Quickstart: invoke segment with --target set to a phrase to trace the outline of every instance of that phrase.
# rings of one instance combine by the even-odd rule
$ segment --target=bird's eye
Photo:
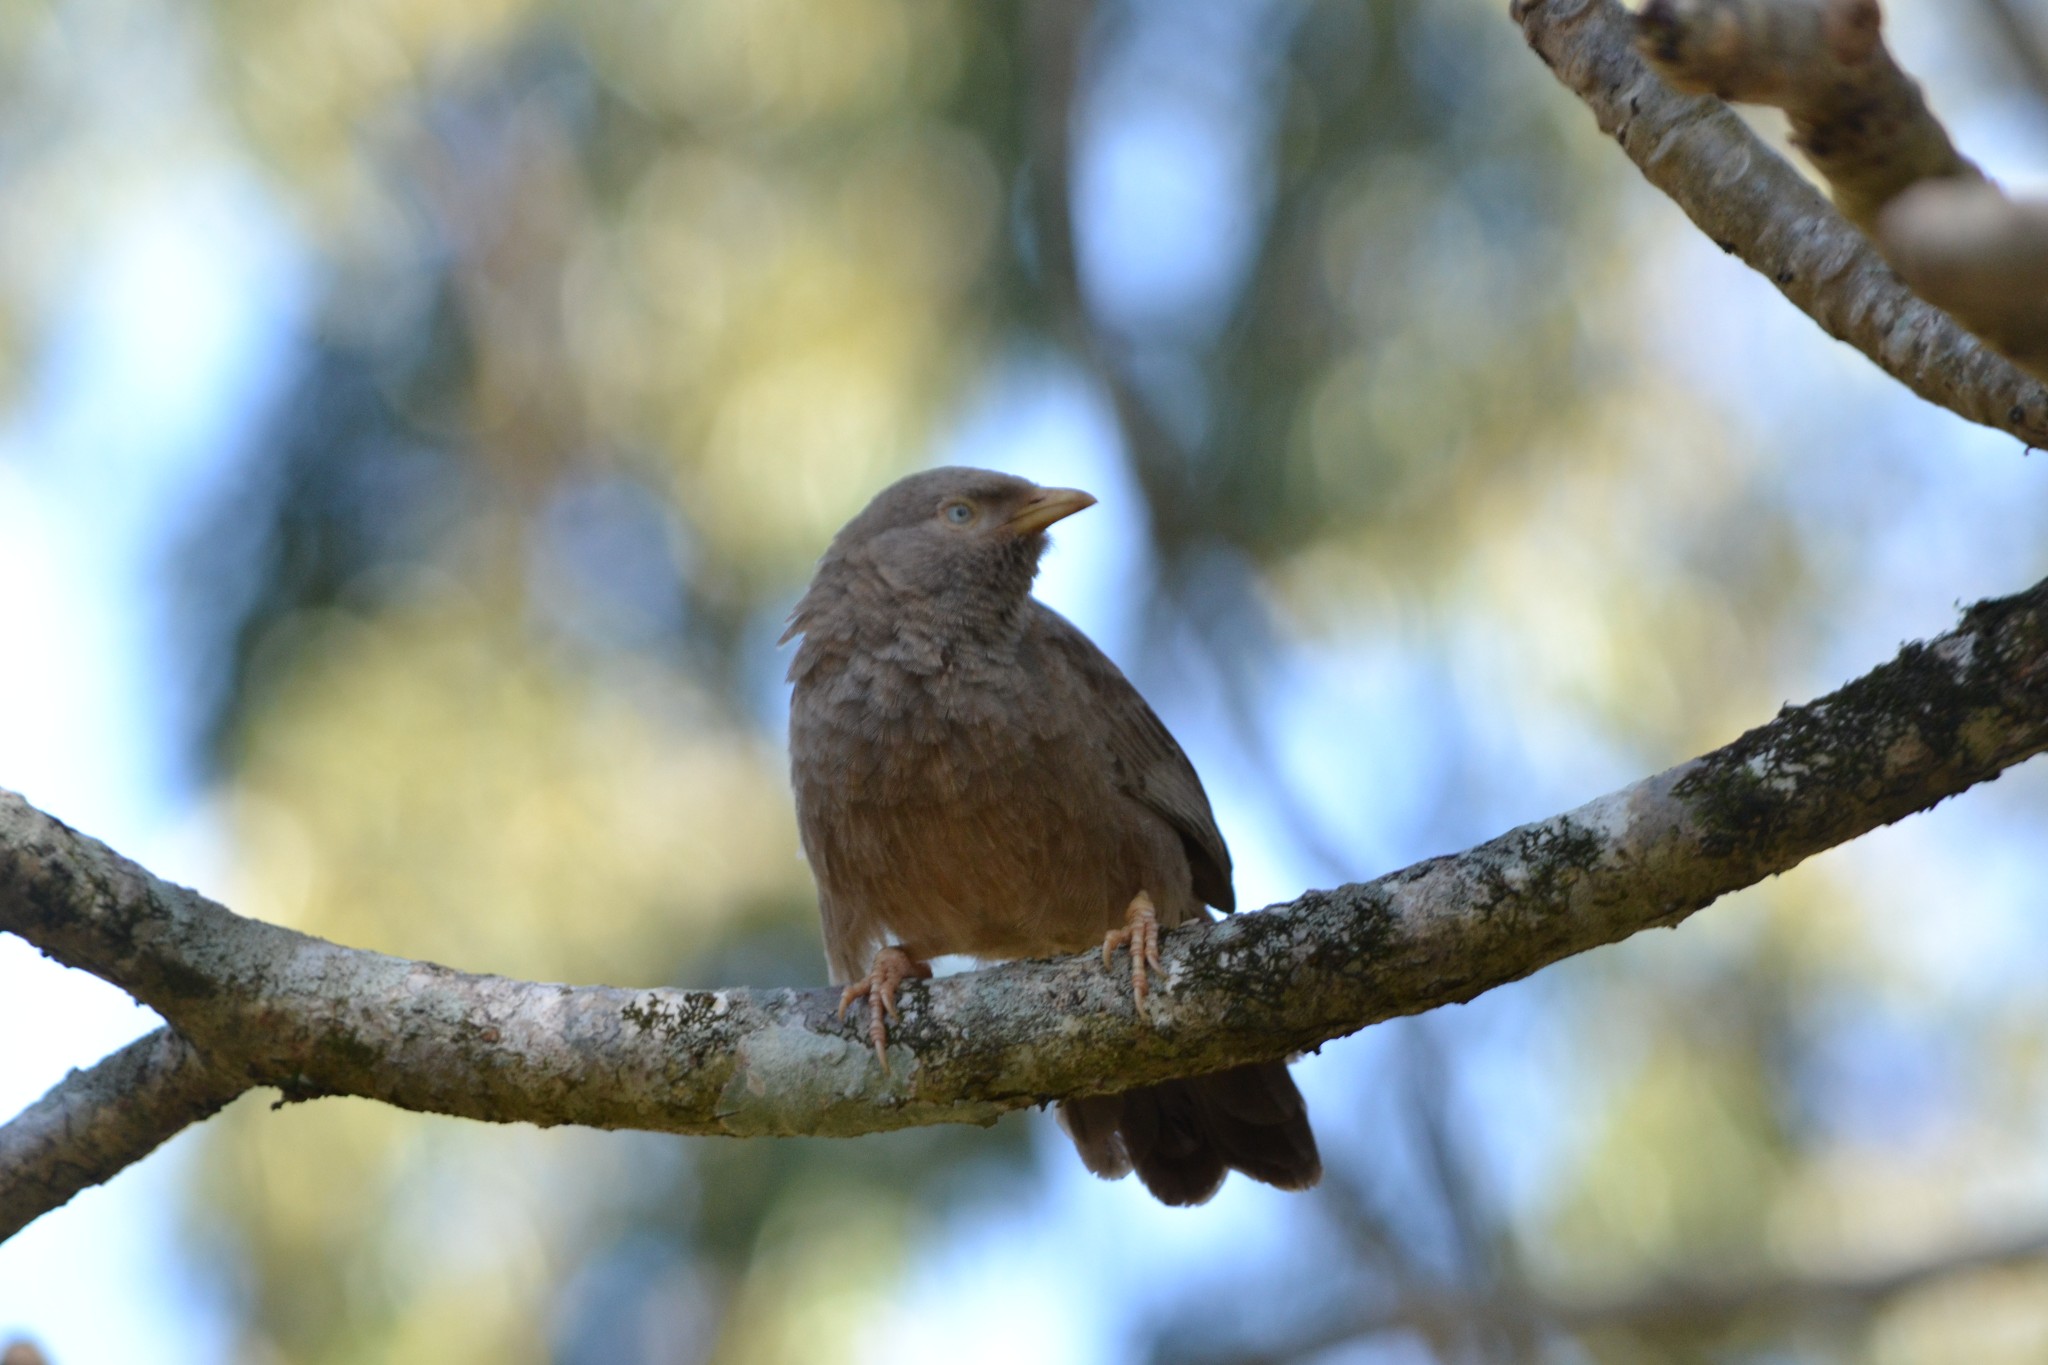
[[[953,501],[948,503],[941,509],[941,513],[948,522],[957,526],[964,526],[974,519],[974,511],[971,505],[963,501]]]

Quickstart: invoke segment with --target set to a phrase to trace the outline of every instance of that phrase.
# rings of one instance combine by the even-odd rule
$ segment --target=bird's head
[[[956,607],[1014,608],[1027,596],[1052,524],[1095,503],[1095,497],[1076,489],[1045,487],[1010,475],[972,468],[946,467],[911,475],[884,489],[839,532],[820,564],[820,580],[839,566],[878,575],[898,597],[946,602]]]

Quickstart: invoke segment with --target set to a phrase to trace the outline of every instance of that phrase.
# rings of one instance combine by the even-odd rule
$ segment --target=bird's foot
[[[847,985],[842,994],[837,1016],[843,1019],[848,1008],[855,1000],[865,997],[869,1000],[869,1034],[884,1074],[890,1071],[886,1050],[888,1019],[900,1018],[896,1004],[896,992],[905,980],[930,978],[933,974],[929,964],[915,959],[901,946],[887,946],[878,951],[865,978]]]
[[[1102,944],[1105,970],[1113,969],[1113,951],[1120,946],[1128,946],[1131,958],[1131,980],[1134,999],[1142,1016],[1149,990],[1148,967],[1163,974],[1164,969],[1159,950],[1159,927],[1153,902],[1147,893],[1141,890],[1133,898],[1126,910],[1125,928],[1108,931]]]

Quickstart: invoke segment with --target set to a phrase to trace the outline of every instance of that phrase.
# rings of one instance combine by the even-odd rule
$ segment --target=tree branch
[[[205,1120],[249,1087],[249,1083],[215,1069],[182,1036],[162,1027],[115,1052],[87,1071],[74,1071],[0,1130],[0,1242],[44,1212],[62,1205],[80,1191],[108,1179],[190,1125]]]
[[[1924,179],[1952,178],[1981,183],[1983,173],[1959,153],[1927,105],[1917,84],[1899,67],[1883,41],[1878,0],[1652,0],[1639,17],[1640,49],[1666,81],[1679,91],[1783,108],[1790,120],[1792,140],[1827,179],[1843,216],[1874,236],[1879,213],[1895,196]]]
[[[1684,917],[1722,896],[1978,783],[2048,747],[2048,581],[2022,594],[1973,606],[1957,629],[1701,758],[1463,853],[1212,925],[1186,925],[1166,936],[1167,985],[1140,1020],[1123,983],[1092,956],[1011,965],[905,988],[888,1075],[873,1061],[858,1018],[835,1018],[836,990],[693,991],[542,984],[478,975],[349,948],[236,915],[192,891],[164,882],[8,793],[0,793],[0,927],[125,989],[160,1012],[217,1072],[304,1098],[337,1093],[474,1119],[735,1135],[848,1135],[944,1121],[988,1122],[1009,1109],[1289,1055],[1387,1018],[1466,1000],[1562,958]],[[35,1208],[34,1173],[0,1167],[0,1208]]]
[[[1909,291],[1866,237],[1833,209],[1819,192],[1752,133],[1733,112],[1713,97],[1681,94],[1666,85],[1635,50],[1633,17],[1613,0],[1516,0],[1513,11],[1529,43],[1563,84],[1580,97],[1652,184],[1672,198],[1708,237],[1766,277],[1832,336],[1854,347],[1917,394],[1974,422],[2008,432],[2031,445],[2048,445],[2048,389],[1966,331],[1936,307]]]
[[[2048,205],[2014,203],[1958,152],[1882,39],[1877,0],[1653,0],[1638,20],[1641,49],[1658,72],[1678,90],[1783,108],[1791,120],[1793,141],[1829,182],[1836,203],[1916,293],[2037,378],[2048,373]]]
[[[2013,201],[1985,181],[1952,179],[1927,181],[1901,194],[1882,212],[1879,237],[1885,254],[1912,288],[2035,375],[2048,376],[2048,203]]]

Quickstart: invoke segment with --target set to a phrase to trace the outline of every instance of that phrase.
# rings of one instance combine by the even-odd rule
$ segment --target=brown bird
[[[1082,632],[1029,595],[1051,524],[1095,503],[1092,495],[971,468],[941,468],[910,476],[884,490],[833,539],[783,638],[804,637],[790,667],[792,775],[803,845],[816,880],[832,981],[846,984],[840,1009],[866,996],[871,1037],[886,1068],[886,1026],[901,981],[930,975],[929,959],[951,953],[998,959],[1128,949],[1133,992],[1142,1012],[1161,929],[1234,907],[1229,854],[1193,765],[1136,689]],[[1090,1171],[1114,1179],[1135,1169],[1151,1193],[1169,1205],[1204,1202],[1232,1168],[1284,1189],[1313,1186],[1322,1170],[1303,1102],[1283,1063],[1268,1063],[1061,1103],[1058,1114]]]

